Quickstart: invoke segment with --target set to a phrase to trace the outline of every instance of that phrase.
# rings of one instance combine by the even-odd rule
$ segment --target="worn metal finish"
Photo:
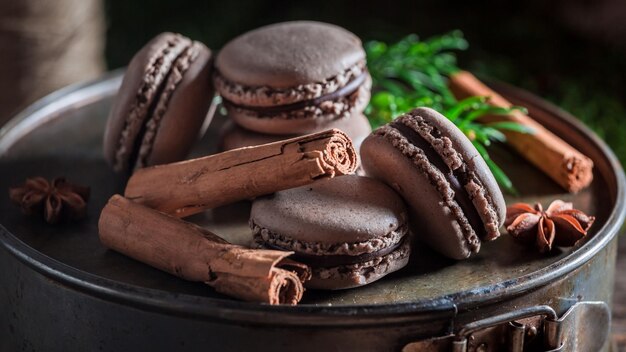
[[[551,320],[555,320],[558,318],[553,308],[546,305],[542,305],[540,306],[531,306],[512,311],[506,312],[499,315],[493,316],[466,324],[456,335],[459,340],[468,338],[469,336],[477,331],[490,327],[506,323],[520,319],[528,318],[541,315],[546,317]]]
[[[526,326],[517,322],[517,320],[535,317],[541,317],[538,325],[544,330],[540,335],[542,341],[535,341],[532,351],[558,351],[581,352],[600,351],[608,342],[610,323],[610,312],[607,302],[588,302],[576,302],[560,319],[550,306],[531,306],[489,317],[469,323],[454,334],[417,341],[406,345],[402,352],[472,352],[505,351],[520,352],[525,351],[526,339],[533,340],[526,336]]]
[[[508,327],[508,334],[509,340],[507,348],[507,352],[523,352],[524,350],[526,330],[526,326],[517,322],[513,321],[514,322],[509,322]]]
[[[595,351],[600,351],[608,339],[611,319],[609,307],[605,302],[580,302],[575,304],[559,319],[554,321],[547,320],[545,328],[549,344],[555,347],[554,351],[570,351],[574,352]]]
[[[118,351],[123,350],[288,350],[398,350],[413,341],[454,333],[471,322],[530,306],[549,305],[561,316],[577,301],[587,300],[611,302],[617,233],[624,218],[624,174],[615,157],[605,145],[567,114],[529,94],[504,86],[495,87],[517,104],[527,106],[534,117],[591,157],[597,163],[592,187],[576,195],[563,194],[561,189],[527,163],[503,150],[492,153],[512,176],[523,196],[512,200],[541,200],[546,203],[553,198],[571,200],[581,209],[598,217],[589,240],[577,248],[543,256],[515,244],[507,237],[485,244],[477,257],[458,263],[444,259],[426,249],[419,249],[412,259],[411,267],[364,288],[335,292],[307,291],[302,305],[295,307],[276,307],[235,301],[220,295],[203,285],[183,281],[103,248],[97,240],[97,219],[100,210],[110,195],[123,189],[124,180],[110,172],[101,155],[102,132],[111,99],[120,81],[118,73],[93,84],[67,89],[32,106],[0,131],[0,190],[23,181],[25,177],[39,174],[49,177],[64,175],[77,182],[91,185],[93,192],[86,221],[72,226],[53,227],[24,218],[5,196],[0,198],[0,317],[9,317],[0,321],[0,351],[22,348],[47,351],[82,350]],[[250,204],[241,203],[207,212],[191,219],[237,243],[245,243],[251,238],[246,223]],[[212,151],[221,120],[217,119],[194,153],[200,155]]]

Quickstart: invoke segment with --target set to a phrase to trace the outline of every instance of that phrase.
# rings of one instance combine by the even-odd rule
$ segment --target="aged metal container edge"
[[[385,323],[398,323],[454,316],[461,310],[479,303],[483,305],[498,300],[504,294],[511,297],[542,286],[568,273],[584,264],[609,243],[620,230],[621,220],[626,213],[624,172],[613,152],[597,137],[572,116],[553,105],[542,102],[546,111],[560,114],[578,132],[595,142],[594,147],[607,157],[614,176],[604,175],[608,182],[616,184],[615,205],[606,223],[598,232],[608,234],[593,238],[577,250],[575,256],[568,256],[549,266],[514,281],[506,281],[477,290],[471,290],[433,300],[383,305],[369,305],[334,307],[324,307],[305,305],[294,307],[277,307],[233,301],[183,295],[176,295],[161,291],[148,289],[109,280],[75,269],[46,256],[23,243],[0,225],[0,237],[5,248],[29,267],[52,279],[77,290],[107,300],[126,304],[150,311],[181,315],[204,319],[214,319],[239,322],[249,320],[259,324],[270,324],[275,326],[279,319],[281,325],[317,324],[327,326],[380,324],[380,317],[386,317]],[[97,84],[87,83],[69,87],[43,98],[8,123],[0,132],[0,156],[9,143],[38,125],[36,117],[45,115],[46,111],[64,105],[76,103],[72,93],[87,88],[94,97],[104,90],[120,84],[120,72],[113,72]],[[514,88],[506,87],[530,102],[538,99],[533,96]],[[278,319],[259,322],[258,315],[272,314]],[[177,303],[175,307],[170,304],[174,298]],[[307,317],[306,321],[301,320],[303,315]],[[359,315],[359,320],[351,319]],[[495,87],[505,86],[499,83]],[[90,100],[81,100],[85,104]]]

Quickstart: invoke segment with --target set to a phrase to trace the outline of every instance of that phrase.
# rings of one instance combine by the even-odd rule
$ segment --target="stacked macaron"
[[[364,51],[360,39],[343,28],[328,24],[308,21],[297,21],[269,25],[243,34],[226,44],[216,57],[214,79],[215,88],[221,96],[223,105],[234,124],[227,125],[223,133],[223,150],[279,140],[332,128],[339,128],[349,135],[357,148],[371,130],[368,122],[362,113],[370,98],[371,79],[367,71]]]
[[[408,237],[407,210],[401,198],[389,187],[375,179],[353,175],[347,175],[331,179],[322,180],[310,185],[278,192],[272,195],[256,199],[252,206],[250,221],[256,246],[294,252],[293,258],[312,267],[312,279],[305,284],[310,288],[327,289],[343,289],[369,284],[405,266],[409,260],[410,244]]]

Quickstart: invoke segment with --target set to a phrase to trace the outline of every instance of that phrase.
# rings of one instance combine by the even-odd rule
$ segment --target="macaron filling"
[[[171,66],[179,55],[186,50],[190,42],[181,36],[174,36],[158,50],[158,54],[154,55],[149,63],[146,67],[146,72],[143,80],[136,94],[135,102],[131,108],[126,119],[120,135],[114,158],[114,170],[122,170],[126,169],[128,165],[132,166],[138,154],[137,143],[141,144],[141,137],[145,131],[145,119],[149,116],[156,106],[158,98],[164,87],[163,84],[169,74]]]
[[[357,287],[377,280],[384,276],[405,266],[408,262],[410,251],[409,239],[402,242],[396,249],[385,255],[375,257],[370,260],[353,264],[348,264],[330,267],[312,267],[312,277],[307,286],[313,288],[320,288],[331,289]],[[334,287],[333,281],[340,282],[340,287]]]
[[[252,86],[239,83],[230,79],[225,76],[216,68],[214,74],[214,83],[216,87],[223,99],[236,105],[255,107],[286,105],[301,101],[314,99],[326,95],[330,94],[348,84],[357,77],[362,75],[367,72],[365,60],[362,60],[338,74],[322,81],[309,83],[286,87],[275,87],[268,81],[268,85],[256,86]]]
[[[439,153],[434,149],[432,145],[413,129],[398,121],[395,121],[389,125],[395,129],[412,144],[423,151],[424,154],[432,164],[442,173],[454,192],[454,199],[462,209],[467,219],[472,227],[481,238],[486,237],[486,230],[482,219],[473,203],[472,199],[464,186],[469,182],[469,176],[460,168],[451,171]]]
[[[402,246],[408,237],[408,229],[407,225],[403,225],[396,229],[391,231],[384,236],[360,242],[350,243],[310,243],[301,241],[276,233],[260,226],[251,221],[251,226],[254,235],[253,240],[258,246],[262,247],[295,252],[293,256],[294,259],[310,265],[313,267],[330,267],[355,264],[367,262],[379,257],[385,256],[393,252]]]
[[[356,256],[346,255],[315,255],[298,252],[291,256],[293,259],[314,267],[330,267],[362,263],[387,255],[399,248],[402,243],[397,243],[389,247],[370,253],[364,253]],[[290,251],[290,249],[280,247],[269,244],[266,244],[265,247],[284,251]]]
[[[148,111],[148,120],[145,122],[144,127],[136,141],[139,145],[135,148],[138,152],[135,158],[129,160],[136,160],[135,167],[139,168],[147,166],[147,159],[150,155],[155,138],[157,134],[160,123],[167,110],[169,102],[178,85],[183,79],[185,73],[198,56],[199,51],[197,47],[198,43],[194,43],[184,50],[175,61],[164,82],[157,93],[158,99],[155,100]]]
[[[347,255],[354,256],[362,254],[375,252],[394,245],[401,242],[408,232],[408,226],[405,224],[401,225],[394,229],[391,229],[384,235],[358,242],[345,242],[341,243],[325,242],[306,242],[286,235],[280,234],[258,224],[251,219],[250,224],[254,237],[254,241],[261,245],[268,243],[276,247],[291,251],[314,255]]]
[[[261,116],[269,116],[278,114],[289,111],[303,109],[312,106],[316,106],[324,102],[336,100],[350,95],[357,91],[360,86],[367,80],[368,73],[365,71],[347,83],[347,84],[332,92],[312,99],[300,101],[288,104],[272,106],[253,106],[234,103],[226,99],[223,100],[226,106],[253,111],[257,113]]]

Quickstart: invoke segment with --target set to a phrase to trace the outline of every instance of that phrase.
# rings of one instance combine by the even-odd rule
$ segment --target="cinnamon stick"
[[[310,271],[307,266],[286,258],[294,252],[259,249],[251,249],[229,243],[211,232],[192,224],[133,202],[119,195],[114,195],[103,209],[98,223],[100,240],[105,246],[151,266],[190,281],[203,282],[213,287],[217,291],[243,300],[273,304],[298,304],[304,291],[303,281],[310,279]]]
[[[528,160],[568,191],[575,193],[588,186],[593,178],[593,161],[527,115],[519,111],[515,111],[510,114],[501,116],[486,116],[481,118],[480,122],[512,121],[531,128],[535,132],[531,134],[526,134],[513,131],[501,131],[507,136],[507,143]],[[457,98],[461,99],[471,96],[487,96],[491,105],[501,107],[512,107],[511,103],[477,79],[474,75],[466,71],[460,71],[450,77],[449,84],[452,91]]]
[[[184,217],[208,209],[290,188],[306,185],[320,178],[328,178],[354,172],[357,166],[356,152],[349,137],[339,130],[335,129],[258,146],[241,148],[192,160],[140,169],[135,172],[128,182],[125,192],[126,197],[147,206],[180,217]]]

